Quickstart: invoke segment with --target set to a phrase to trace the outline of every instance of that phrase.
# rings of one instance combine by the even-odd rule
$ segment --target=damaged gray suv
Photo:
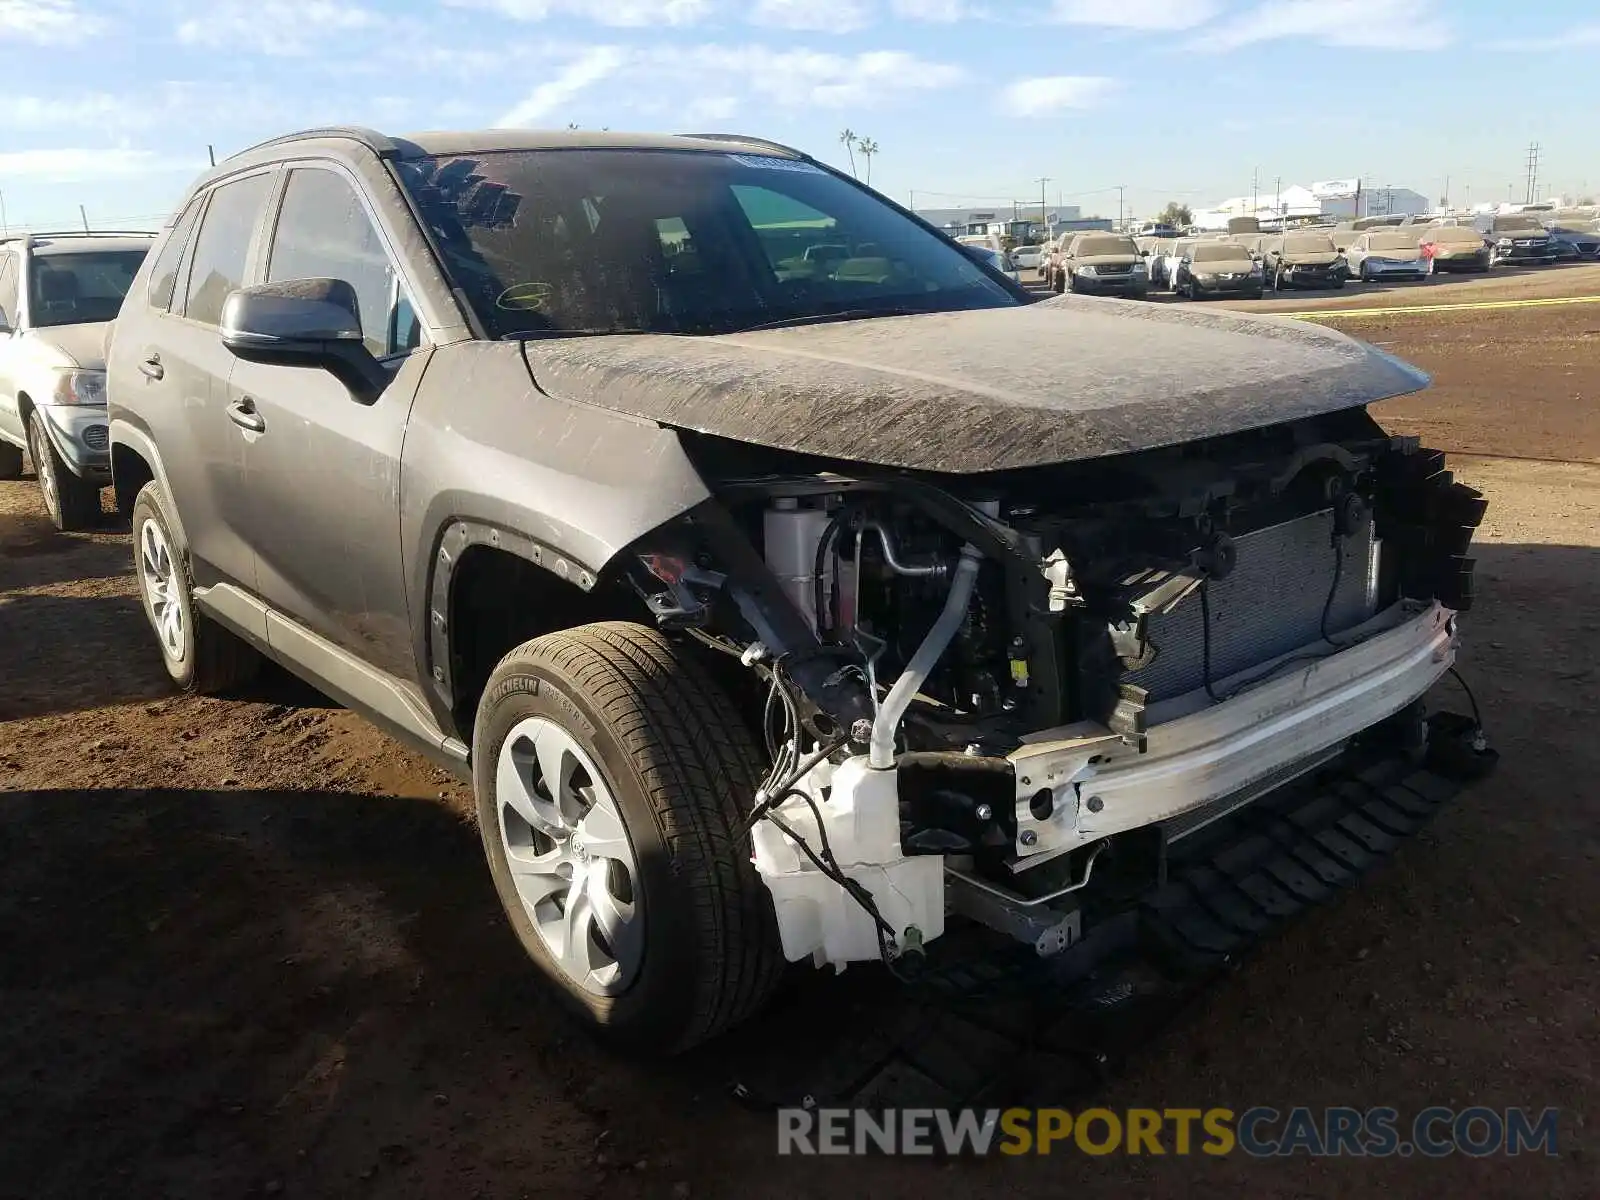
[[[1364,406],[1426,385],[1420,372],[1338,333],[1271,319],[1030,296],[877,193],[791,149],[745,137],[496,132],[389,136],[325,128],[255,146],[202,177],[151,253],[116,323],[108,361],[112,464],[148,618],[173,681],[194,692],[236,689],[267,656],[471,780],[493,882],[520,943],[573,1009],[624,1045],[661,1051],[693,1046],[753,1012],[779,985],[785,961],[889,963],[898,975],[976,956],[1058,963],[1149,952],[1173,974],[1204,975],[1284,917],[1352,880],[1492,755],[1471,719],[1425,712],[1424,696],[1453,664],[1482,501],[1413,441],[1385,435]],[[1044,377],[1030,365],[1047,355],[1071,367]]]

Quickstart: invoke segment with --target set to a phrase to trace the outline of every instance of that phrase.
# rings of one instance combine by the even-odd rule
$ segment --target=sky
[[[1539,142],[1542,193],[1600,193],[1600,7],[1592,0],[720,0],[0,0],[0,51],[7,65],[7,99],[0,117],[0,191],[9,228],[77,225],[80,204],[97,227],[150,227],[162,221],[206,162],[282,132],[325,124],[363,124],[388,132],[514,126],[746,133],[785,142],[849,170],[843,130],[875,141],[879,152],[854,165],[879,189],[919,208],[1037,204],[1041,193],[1100,215],[1131,214],[1150,215],[1171,199],[1199,207],[1284,183],[1356,178],[1471,203],[1522,195],[1529,144]]]

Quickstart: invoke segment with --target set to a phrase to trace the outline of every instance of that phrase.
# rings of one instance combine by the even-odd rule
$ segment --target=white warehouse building
[[[1371,216],[1428,213],[1433,206],[1425,195],[1408,188],[1366,185],[1354,179],[1315,182],[1308,186],[1289,184],[1280,190],[1228,198],[1211,209],[1195,211],[1194,218],[1196,226],[1203,229],[1225,229],[1230,218],[1253,216],[1263,223],[1320,217],[1346,219]]]

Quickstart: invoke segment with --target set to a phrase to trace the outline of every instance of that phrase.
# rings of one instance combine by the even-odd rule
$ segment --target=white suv
[[[32,460],[52,520],[63,531],[93,525],[100,512],[100,490],[111,482],[105,395],[104,346],[108,329],[151,244],[153,234],[34,234],[0,242],[0,480],[21,476],[24,449]]]

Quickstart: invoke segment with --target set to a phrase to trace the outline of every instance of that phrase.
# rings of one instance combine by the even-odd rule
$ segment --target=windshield
[[[1515,215],[1498,217],[1493,221],[1493,230],[1497,233],[1506,233],[1513,232],[1542,234],[1546,232],[1544,228],[1535,218],[1528,216]]]
[[[1283,249],[1284,253],[1301,254],[1318,254],[1335,252],[1335,246],[1329,236],[1311,234],[1288,235],[1284,240]]]
[[[1431,233],[1430,237],[1433,242],[1447,244],[1482,245],[1483,241],[1482,235],[1472,227],[1454,226],[1442,226]]]
[[[1216,242],[1196,245],[1192,253],[1192,260],[1197,263],[1206,263],[1247,260],[1250,256],[1246,248],[1233,244]]]
[[[123,300],[146,254],[144,249],[133,250],[56,252],[37,254],[30,260],[29,323],[35,327],[49,327],[73,324],[107,322],[117,318]]]
[[[1136,256],[1139,252],[1134,242],[1130,238],[1111,236],[1096,236],[1081,238],[1075,249],[1075,255],[1079,257],[1125,255],[1123,256]]]
[[[1023,304],[947,239],[922,227],[862,189],[805,162],[765,155],[643,150],[490,151],[456,158],[430,158],[399,163],[400,176],[441,247],[448,272],[493,338],[604,332],[718,333],[801,319],[1010,306]]]
[[[1372,251],[1409,251],[1414,253],[1419,250],[1419,240],[1416,235],[1405,233],[1376,233],[1369,236],[1368,248]]]

